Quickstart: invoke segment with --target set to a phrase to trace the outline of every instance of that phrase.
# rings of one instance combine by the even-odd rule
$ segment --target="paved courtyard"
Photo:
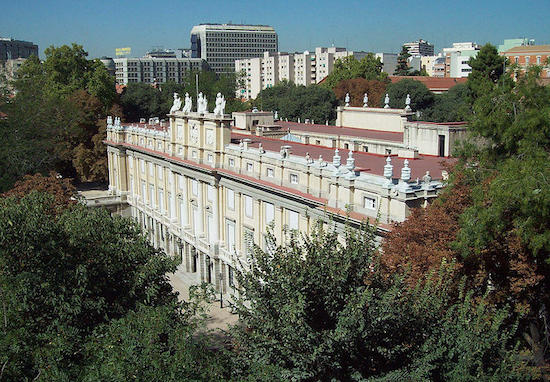
[[[220,308],[219,293],[217,296],[217,300],[209,305],[208,310],[207,329],[220,329],[224,330],[228,329],[228,326],[236,323],[238,319],[237,315],[231,313],[228,305],[224,300],[224,308]],[[179,292],[179,299],[187,301],[189,298],[189,286],[200,284],[198,273],[189,273],[179,269],[175,273],[169,275],[170,282],[174,289]]]

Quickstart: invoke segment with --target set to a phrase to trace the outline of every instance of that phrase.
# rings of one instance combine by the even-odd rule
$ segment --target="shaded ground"
[[[215,329],[228,330],[228,325],[232,325],[236,323],[238,319],[237,315],[231,313],[227,303],[224,300],[224,308],[220,308],[219,295],[217,295],[218,300],[209,304],[208,311],[208,315],[209,317],[206,323],[207,329]],[[170,274],[169,277],[170,282],[174,289],[179,292],[179,298],[182,300],[189,300],[189,286],[200,284],[197,273],[189,273],[179,269],[174,274]]]

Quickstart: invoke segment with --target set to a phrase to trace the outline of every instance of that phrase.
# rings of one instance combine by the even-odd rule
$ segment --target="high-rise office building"
[[[200,24],[192,28],[191,33],[191,50],[193,58],[202,58],[208,63],[211,69],[217,73],[227,73],[235,71],[235,59],[247,59],[262,56],[264,52],[276,53],[278,50],[278,37],[273,27],[265,25],[210,24]]]

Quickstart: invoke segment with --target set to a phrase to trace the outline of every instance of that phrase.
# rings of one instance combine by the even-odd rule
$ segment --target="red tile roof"
[[[247,138],[252,140],[247,146],[254,148],[258,148],[260,142],[266,151],[279,152],[282,146],[290,146],[291,155],[295,155],[305,157],[307,152],[314,160],[318,160],[320,154],[325,162],[331,162],[334,154],[334,149],[326,147],[314,145],[308,145],[299,143],[284,141],[277,139],[262,137],[232,132],[232,138],[236,144],[241,139]],[[411,179],[422,178],[428,170],[433,179],[441,179],[441,171],[445,169],[443,162],[453,163],[457,159],[424,155],[420,155],[419,159],[409,159],[409,166],[411,169]],[[354,151],[354,155],[356,167],[359,171],[375,175],[383,176],[383,168],[386,163],[386,157],[383,155]],[[394,167],[394,178],[398,178],[405,159],[392,154],[392,163]],[[342,164],[345,164],[349,150],[339,149]]]
[[[320,124],[309,124],[293,122],[286,122],[280,121],[276,123],[286,129],[290,128],[291,132],[294,130],[304,132],[317,133],[338,136],[347,136],[395,142],[403,142],[403,133],[399,132],[391,132],[376,130],[365,129],[346,127],[329,126]]]
[[[395,83],[405,79],[412,79],[420,82],[424,84],[429,90],[434,91],[448,91],[452,87],[460,83],[465,83],[467,80],[467,78],[441,77],[414,76],[390,76],[391,83]]]

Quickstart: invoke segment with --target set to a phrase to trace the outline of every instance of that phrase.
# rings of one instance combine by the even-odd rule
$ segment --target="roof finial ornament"
[[[391,163],[391,158],[389,155],[386,159],[386,164],[384,167],[384,176],[386,179],[386,187],[389,188],[393,185],[393,180],[392,182],[393,174],[393,166]]]
[[[341,157],[340,157],[338,148],[336,148],[333,158],[333,164],[336,168],[340,167],[341,163]]]
[[[409,163],[408,159],[405,159],[403,168],[401,170],[401,180],[404,182],[408,182],[411,178],[411,170],[409,167]]]
[[[350,97],[349,93],[346,93],[345,100],[345,107],[349,107],[350,105]]]
[[[346,166],[350,171],[353,171],[355,168],[355,159],[353,156],[353,151],[351,150],[349,150],[347,159]]]
[[[406,104],[405,109],[407,111],[412,111],[411,106],[410,108],[411,99],[409,94],[408,93],[405,101],[405,106]]]
[[[385,105],[384,108],[386,109],[390,108],[389,104],[390,100],[388,93],[386,93],[384,103],[385,101]]]
[[[363,103],[363,107],[366,108],[368,107],[368,94],[366,93],[364,93]]]

